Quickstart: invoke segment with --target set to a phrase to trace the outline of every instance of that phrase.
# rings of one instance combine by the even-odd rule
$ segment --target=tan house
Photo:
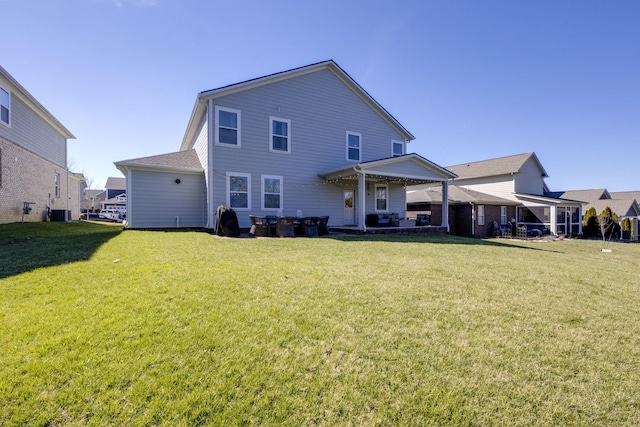
[[[76,137],[65,127],[19,83],[0,65],[0,223],[8,223],[22,221],[44,221],[51,217],[61,220],[71,220],[74,209],[79,213],[79,177],[70,173],[67,168],[67,140]]]

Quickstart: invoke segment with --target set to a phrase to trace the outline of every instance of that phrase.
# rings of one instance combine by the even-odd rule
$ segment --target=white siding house
[[[307,216],[329,216],[329,225],[354,225],[362,230],[366,230],[365,215],[376,212],[393,212],[404,218],[406,206],[405,186],[409,184],[435,183],[443,186],[445,194],[447,182],[454,174],[415,154],[405,154],[407,143],[415,138],[404,127],[332,60],[307,66],[199,93],[180,147],[180,153],[193,152],[189,172],[200,175],[204,186],[199,199],[204,205],[205,214],[199,226],[214,229],[216,208],[221,205],[230,206],[236,211],[241,227],[250,227],[249,215],[279,215],[294,216],[300,211]],[[158,185],[158,194],[169,190],[160,177],[173,167],[170,161],[163,164],[163,156],[154,156],[150,165],[143,158],[115,163],[127,178],[129,203],[143,203],[136,180],[143,178],[133,171],[147,170],[159,178],[148,180],[149,185]],[[144,200],[145,208],[129,206],[128,219],[132,228],[143,228],[175,225],[169,221],[158,221],[152,217],[167,209],[164,199]],[[193,209],[201,209],[198,203],[184,200]],[[442,225],[447,225],[446,214]]]

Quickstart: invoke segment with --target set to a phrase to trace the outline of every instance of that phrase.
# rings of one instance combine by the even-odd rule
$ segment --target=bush
[[[591,206],[585,213],[583,217],[583,233],[584,237],[598,237],[599,233],[599,226],[597,214],[595,208]]]

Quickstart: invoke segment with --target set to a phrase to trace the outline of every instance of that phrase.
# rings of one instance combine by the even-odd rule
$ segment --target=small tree
[[[618,215],[613,212],[609,206],[606,206],[600,215],[598,221],[600,224],[600,233],[604,241],[607,237],[610,239],[613,237],[620,237],[620,230],[619,219]]]
[[[586,237],[597,237],[599,234],[599,227],[597,213],[594,207],[590,207],[585,213],[583,217],[583,235]]]
[[[630,231],[631,229],[631,222],[629,218],[625,217],[622,222],[622,230],[625,231]]]

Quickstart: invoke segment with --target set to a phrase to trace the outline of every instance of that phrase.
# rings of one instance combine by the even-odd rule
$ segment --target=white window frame
[[[284,185],[282,176],[268,175],[261,175],[261,210],[266,211],[283,211],[283,203],[284,199],[283,197]],[[279,206],[280,207],[274,208],[269,208],[265,207],[265,179],[276,179],[280,181]],[[275,194],[274,192],[269,194]]]
[[[374,211],[377,212],[385,213],[389,212],[389,186],[386,184],[375,184],[374,187]],[[385,198],[385,209],[378,209],[378,196],[377,198],[379,188],[384,188],[386,197]]]
[[[215,113],[215,145],[237,148],[241,148],[241,111],[239,110],[216,105],[214,109]],[[232,144],[221,142],[219,138],[219,130],[221,126],[219,122],[219,112],[221,111],[236,114],[237,116],[237,126],[236,130],[237,134],[237,144]]]
[[[507,224],[508,221],[507,216],[507,208],[506,206],[502,206],[500,207],[501,211],[501,223],[502,225]]]
[[[392,140],[391,149],[391,156],[393,157],[400,156],[405,154],[405,143],[402,141],[396,140]],[[401,148],[401,152],[402,153],[398,154],[395,152],[395,148],[398,144]]]
[[[346,133],[346,159],[347,161],[356,162],[360,162],[362,158],[362,135],[363,134],[354,132],[348,131]],[[349,137],[352,136],[357,136],[359,141],[358,148],[358,159],[351,159],[349,155],[349,148],[350,150],[349,141]]]
[[[483,205],[477,205],[478,219],[478,225],[485,225],[485,206]]]
[[[1,86],[0,87],[0,106],[4,107],[7,108],[8,112],[8,122],[5,122],[5,121],[1,119],[1,112],[0,110],[0,123],[4,124],[6,126],[11,127],[11,118],[12,114],[11,105],[11,100],[12,96],[10,91]],[[2,101],[2,95],[1,91],[2,92],[6,93],[8,98],[8,102],[6,106]]]
[[[55,198],[59,198],[60,196],[60,174],[58,173],[54,173],[54,196]]]
[[[283,153],[287,154],[291,153],[291,120],[272,116],[269,116],[269,133],[270,137],[269,142],[269,151],[277,153]],[[274,149],[273,138],[276,137],[283,137],[283,135],[278,135],[273,132],[273,122],[281,122],[287,124],[287,133],[286,137],[287,143],[287,150]]]
[[[247,173],[231,172],[226,172],[226,204],[235,210],[240,211],[247,211],[251,209],[251,174]],[[247,178],[247,207],[236,207],[231,205],[231,177],[242,177]]]

